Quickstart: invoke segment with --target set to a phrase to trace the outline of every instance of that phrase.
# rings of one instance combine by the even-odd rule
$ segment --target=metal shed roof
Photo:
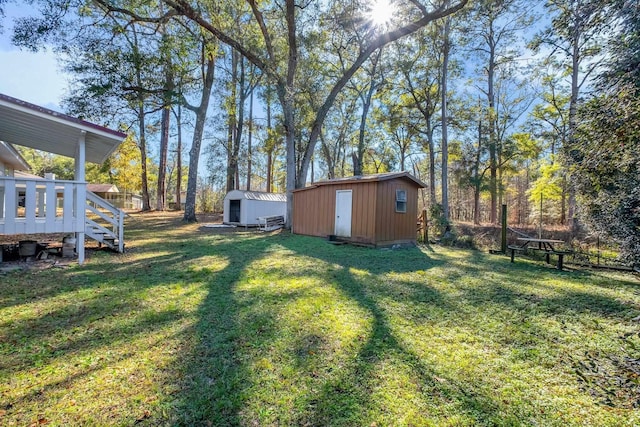
[[[127,134],[116,131],[38,106],[0,93],[0,139],[7,142],[73,158],[75,157],[77,143],[82,132],[85,132],[86,156],[87,161],[100,164],[105,161],[123,140]]]
[[[286,202],[286,194],[276,193],[271,193],[254,191],[232,190],[224,197],[227,199],[241,199],[254,200],[265,201],[282,202]]]
[[[405,179],[413,183],[420,188],[426,188],[427,185],[409,173],[407,172],[391,172],[389,173],[384,173],[367,175],[363,175],[347,177],[315,182],[311,186],[295,190],[293,191],[300,191],[326,185],[335,185],[348,183],[371,182],[383,181],[393,179]]]

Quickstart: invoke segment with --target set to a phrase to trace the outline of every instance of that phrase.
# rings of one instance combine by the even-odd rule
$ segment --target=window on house
[[[398,212],[402,213],[406,213],[406,190],[396,190],[396,198],[395,202],[396,204],[395,211]]]

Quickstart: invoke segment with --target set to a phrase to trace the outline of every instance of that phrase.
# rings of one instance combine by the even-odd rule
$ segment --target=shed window
[[[396,190],[396,197],[395,201],[396,205],[395,210],[396,212],[405,213],[406,213],[406,190]]]

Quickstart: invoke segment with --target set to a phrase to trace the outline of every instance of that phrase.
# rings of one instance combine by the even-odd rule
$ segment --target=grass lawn
[[[127,225],[127,254],[95,252],[83,267],[53,268],[0,276],[0,426],[67,425],[336,426],[494,426],[499,425],[574,426],[640,425],[640,281],[635,276],[589,271],[561,272],[521,257],[512,265],[507,257],[439,247],[387,250],[329,245],[321,239],[280,233],[222,232],[195,224],[182,224],[178,215],[134,215]]]

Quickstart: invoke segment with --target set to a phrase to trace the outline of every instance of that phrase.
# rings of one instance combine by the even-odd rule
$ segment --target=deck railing
[[[85,228],[86,182],[5,177],[0,177],[0,234],[10,235],[19,234],[64,233],[84,232]]]

